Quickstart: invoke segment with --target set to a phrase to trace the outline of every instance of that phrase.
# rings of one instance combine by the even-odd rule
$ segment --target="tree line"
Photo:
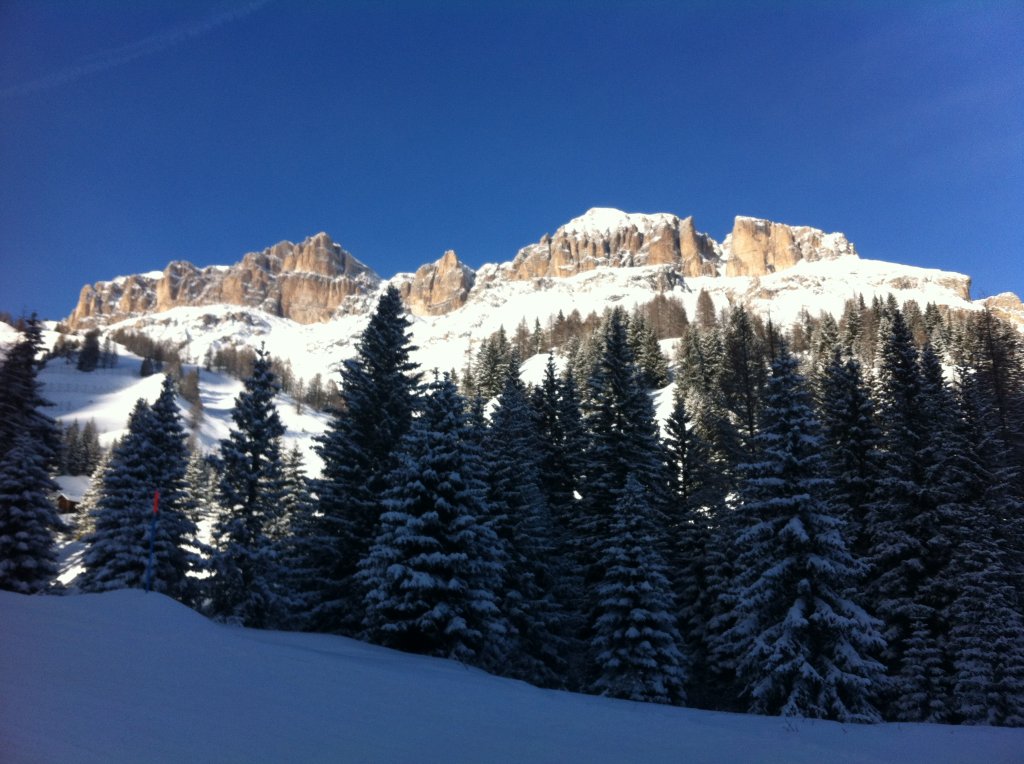
[[[1024,723],[1024,345],[1018,332],[985,310],[957,317],[883,301],[852,300],[838,322],[827,315],[782,331],[738,306],[719,313],[705,307],[685,326],[677,353],[671,415],[660,429],[639,357],[635,316],[611,309],[574,355],[550,357],[540,386],[521,382],[516,351],[498,365],[497,379],[459,389],[451,375],[424,374],[410,362],[409,324],[396,291],[387,291],[340,375],[340,401],[316,447],[325,467],[318,479],[305,479],[298,454],[281,454],[282,427],[272,400],[279,387],[270,358],[261,350],[235,404],[232,431],[211,460],[189,458],[176,407],[140,404],[103,473],[81,587],[89,591],[143,585],[139,546],[148,528],[147,497],[157,480],[170,518],[157,537],[161,570],[153,586],[218,618],[250,626],[326,631],[423,654],[452,658],[543,686],[695,707],[864,722],[886,720],[1013,725]],[[211,548],[199,545],[195,527],[206,516],[216,527]]]

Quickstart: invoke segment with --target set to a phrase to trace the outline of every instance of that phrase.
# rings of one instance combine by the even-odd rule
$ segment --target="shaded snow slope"
[[[541,690],[442,660],[408,655],[334,636],[255,631],[217,625],[161,595],[123,591],[97,595],[34,598],[0,591],[0,621],[5,625],[0,661],[0,737],[3,762],[283,762],[508,762],[807,762],[985,763],[1020,762],[1024,743],[1023,730],[901,724],[862,726],[704,712]]]

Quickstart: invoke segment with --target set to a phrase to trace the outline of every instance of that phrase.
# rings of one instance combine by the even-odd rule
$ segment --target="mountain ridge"
[[[415,315],[438,315],[462,308],[483,274],[485,283],[498,279],[528,281],[543,278],[564,278],[604,267],[625,268],[653,265],[671,266],[681,278],[759,276],[790,268],[802,260],[824,260],[859,255],[844,234],[737,215],[732,230],[721,243],[695,228],[692,216],[682,218],[672,213],[627,213],[611,208],[594,208],[520,249],[510,261],[470,268],[451,250],[411,274],[399,273],[388,280],[398,284],[410,309]],[[349,298],[368,297],[386,281],[322,231],[297,243],[282,241],[259,252],[246,253],[236,264],[198,267],[183,259],[170,262],[163,271],[131,275],[83,286],[78,302],[67,321],[73,330],[118,321],[137,315],[163,312],[175,307],[225,304],[251,307],[302,323],[324,322],[341,313],[362,311],[362,299],[349,304]]]

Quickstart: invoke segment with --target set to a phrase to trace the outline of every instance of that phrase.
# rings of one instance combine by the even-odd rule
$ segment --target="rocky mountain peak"
[[[725,276],[761,276],[791,267],[801,260],[811,261],[833,259],[846,256],[858,256],[855,248],[842,233],[826,233],[818,229],[805,226],[793,226],[752,217],[736,216],[732,230],[722,245],[723,258],[726,262]]]
[[[719,255],[716,243],[709,236],[696,232],[691,218],[682,219],[667,213],[646,214],[630,213],[608,208],[594,208],[558,228],[553,235],[545,235],[538,243],[521,249],[512,262],[508,273],[512,279],[523,280],[540,277],[559,277],[570,276],[604,266],[619,267],[646,265],[675,265],[684,276],[715,275]]]
[[[297,244],[285,240],[258,252],[248,253],[235,265],[200,268],[185,260],[173,261],[161,272],[123,277],[83,287],[76,307],[68,320],[73,329],[101,321],[112,322],[144,313],[162,312],[178,306],[224,304],[254,307],[302,323],[326,322],[350,297],[370,294],[382,281],[377,274],[338,245],[325,233],[320,233]]]
[[[399,283],[399,290],[410,311],[415,315],[441,315],[457,309],[464,305],[475,282],[476,275],[474,270],[460,261],[454,250],[447,250],[438,261],[421,266],[410,279],[402,279]]]

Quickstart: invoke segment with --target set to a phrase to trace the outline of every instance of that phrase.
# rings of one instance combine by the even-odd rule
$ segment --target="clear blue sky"
[[[414,268],[453,247],[471,266],[502,260],[593,205],[695,216],[697,227],[721,240],[738,213],[845,232],[866,257],[969,272],[975,279],[975,297],[1024,287],[1024,2],[903,3],[463,2],[244,2],[4,0],[0,4],[0,310],[67,316],[82,284],[185,259],[200,265],[235,262],[243,253],[324,230],[383,276]]]

